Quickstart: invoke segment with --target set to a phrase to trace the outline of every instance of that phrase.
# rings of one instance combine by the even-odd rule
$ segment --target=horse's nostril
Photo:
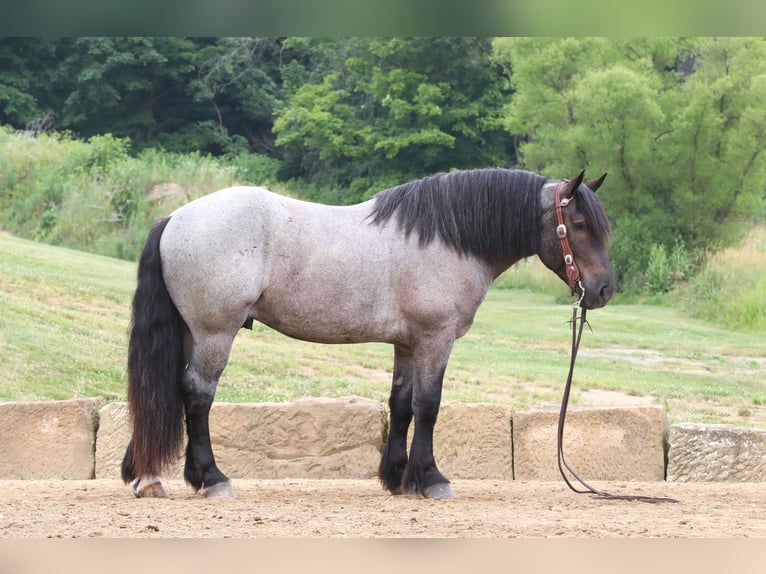
[[[599,295],[602,301],[606,302],[610,299],[613,293],[613,287],[609,284],[603,284],[599,290]]]

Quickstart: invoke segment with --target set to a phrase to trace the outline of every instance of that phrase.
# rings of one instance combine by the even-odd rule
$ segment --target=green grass
[[[34,242],[0,234],[0,400],[33,400],[101,396],[109,400],[126,399],[125,358],[130,301],[135,283],[135,264]],[[593,332],[585,332],[576,370],[573,403],[588,403],[591,390],[614,391],[666,407],[671,422],[721,422],[745,426],[766,427],[766,333],[758,331],[745,334],[721,328],[708,321],[690,318],[679,306],[616,304],[588,313]],[[542,294],[519,288],[491,289],[469,334],[457,342],[446,375],[443,400],[504,403],[519,409],[558,405],[568,367],[571,307],[560,302],[567,288],[553,283]],[[385,402],[389,391],[393,354],[390,346],[378,344],[329,346],[298,342],[257,324],[253,332],[240,332],[216,399],[229,402],[284,401],[301,397],[359,395]],[[512,273],[538,277],[540,265],[528,264]],[[529,277],[512,277],[510,283],[532,285]]]
[[[119,359],[125,351],[130,296],[135,285],[133,264],[113,259],[40,244],[0,234],[0,381],[0,399],[58,399],[100,395],[110,400],[124,397],[124,360]]]

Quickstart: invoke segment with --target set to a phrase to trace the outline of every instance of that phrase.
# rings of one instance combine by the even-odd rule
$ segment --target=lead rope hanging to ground
[[[578,279],[581,292],[580,300],[573,307],[573,313],[571,321],[572,329],[572,347],[569,371],[566,382],[558,421],[557,444],[557,450],[558,466],[562,477],[571,490],[577,493],[592,494],[601,499],[639,501],[643,502],[656,503],[666,502],[671,503],[678,503],[678,500],[671,498],[646,496],[642,495],[616,495],[594,488],[578,476],[565,460],[563,449],[563,436],[567,409],[576,358],[584,326],[587,322],[586,317],[586,309],[580,306],[586,292]],[[564,468],[586,489],[584,490],[576,488],[568,478]],[[578,309],[582,310],[578,317]],[[579,329],[577,324],[579,320]]]

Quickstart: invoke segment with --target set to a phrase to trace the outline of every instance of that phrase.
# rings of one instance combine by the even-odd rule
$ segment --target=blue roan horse
[[[379,468],[379,481],[392,493],[415,493],[440,499],[454,496],[448,479],[436,468],[432,440],[441,398],[443,376],[455,340],[467,333],[493,279],[516,262],[535,254],[579,295],[584,308],[605,306],[613,292],[613,277],[605,245],[610,233],[608,220],[595,192],[605,178],[583,183],[583,173],[571,180],[552,180],[523,170],[483,169],[439,174],[382,191],[367,202],[345,207],[320,205],[281,196],[257,187],[229,187],[188,203],[154,225],[140,259],[128,353],[128,395],[133,434],[122,464],[122,477],[137,496],[166,496],[160,477],[163,467],[176,459],[183,444],[184,420],[188,437],[184,477],[189,484],[207,496],[232,497],[235,493],[228,478],[217,468],[210,442],[208,415],[237,330],[258,321],[292,337],[320,343],[385,342],[395,346],[388,437]],[[408,452],[406,443],[409,425],[414,418],[414,435]]]

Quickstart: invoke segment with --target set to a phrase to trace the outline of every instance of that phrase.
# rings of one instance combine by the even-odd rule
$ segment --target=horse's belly
[[[311,342],[336,344],[368,342],[384,342],[395,343],[399,342],[397,318],[376,308],[373,302],[354,306],[350,306],[348,301],[321,300],[314,297],[302,298],[298,295],[280,303],[270,301],[266,294],[255,306],[252,314],[254,319],[290,337]]]

